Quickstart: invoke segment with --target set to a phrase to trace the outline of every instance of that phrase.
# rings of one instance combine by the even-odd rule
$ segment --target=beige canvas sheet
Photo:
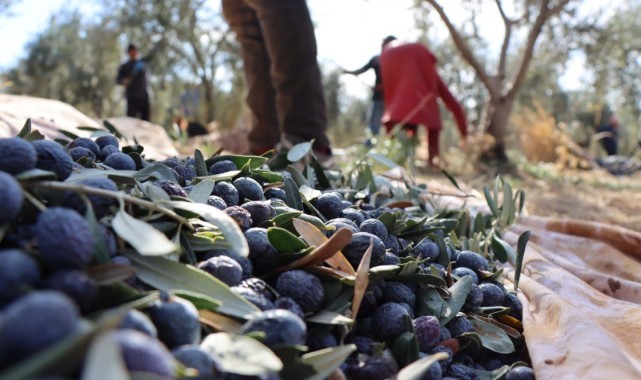
[[[525,255],[523,269],[519,285],[519,297],[524,305],[524,333],[537,379],[641,379],[641,233],[616,226],[570,219],[555,219],[536,216],[522,216],[503,237],[515,248],[520,234],[527,230],[532,231]],[[454,208],[466,205],[474,212],[489,212],[481,198],[462,198],[456,189],[436,184],[427,188],[456,196],[429,196],[437,206]],[[512,267],[506,269],[507,279],[514,280]]]

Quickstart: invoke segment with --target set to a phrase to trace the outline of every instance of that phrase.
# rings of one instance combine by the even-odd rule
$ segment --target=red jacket
[[[437,59],[425,46],[419,43],[407,43],[399,45],[389,45],[384,48],[380,58],[384,93],[385,113],[381,121],[386,125],[403,123],[408,124],[423,125],[432,130],[438,130],[442,129],[442,123],[437,98],[441,98],[445,105],[453,114],[456,120],[459,131],[464,137],[467,133],[467,124],[465,114],[462,108],[450,92],[436,70]]]

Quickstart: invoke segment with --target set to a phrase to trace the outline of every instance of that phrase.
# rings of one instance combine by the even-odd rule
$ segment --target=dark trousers
[[[140,120],[150,121],[150,106],[149,97],[143,98],[127,98],[127,116],[142,119]]]
[[[330,143],[325,133],[327,128],[326,111],[320,72],[317,61],[317,49],[313,26],[305,0],[222,0],[223,14],[236,34],[241,47],[248,92],[247,103],[253,115],[252,129],[249,135],[250,147],[256,151],[270,149],[284,138],[290,143],[294,144],[315,139],[315,148],[329,147]]]

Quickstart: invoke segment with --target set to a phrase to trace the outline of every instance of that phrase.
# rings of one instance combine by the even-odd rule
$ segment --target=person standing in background
[[[464,110],[448,89],[436,70],[437,58],[421,43],[399,43],[395,41],[386,45],[381,54],[381,72],[383,80],[385,111],[382,121],[389,134],[394,126],[401,124],[411,137],[416,134],[418,126],[422,125],[427,129],[429,166],[439,167],[438,157],[440,152],[439,142],[440,132],[443,127],[437,98],[440,98],[454,116],[462,138],[461,145],[465,143],[467,132],[467,123]]]
[[[351,74],[357,76],[366,72],[371,69],[375,74],[375,83],[372,89],[372,102],[368,110],[368,124],[371,134],[374,139],[378,136],[381,125],[381,119],[384,113],[383,86],[380,69],[380,55],[375,55],[361,68],[354,70],[343,70],[343,74]],[[389,43],[397,39],[393,36],[387,36],[382,41],[381,50]],[[372,146],[372,142],[370,138],[366,142],[366,146]]]
[[[261,154],[276,147],[286,150],[297,144],[314,139],[313,150],[320,163],[331,163],[332,153],[329,140],[326,134],[327,124],[326,109],[320,72],[317,61],[317,46],[311,17],[305,0],[272,1],[268,0],[222,0],[223,13],[240,43],[248,92],[246,100],[253,117],[251,130],[249,134],[250,154]]]
[[[150,121],[150,104],[149,95],[147,87],[147,74],[144,59],[139,59],[137,47],[133,44],[129,44],[127,51],[129,58],[126,62],[121,65],[118,71],[116,82],[124,86],[127,102],[127,116],[132,117],[139,118],[146,121]]]

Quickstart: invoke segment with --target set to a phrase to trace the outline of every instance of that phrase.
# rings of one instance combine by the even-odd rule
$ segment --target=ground
[[[557,170],[553,165],[521,163],[516,166],[516,170],[506,176],[512,187],[524,190],[526,197],[526,206],[528,214],[555,217],[565,217],[614,224],[641,232],[641,172],[631,176],[616,177],[603,170]],[[455,175],[456,179],[471,188],[481,191],[484,185],[492,185],[496,174],[489,171],[483,173],[475,172]],[[419,169],[419,178],[434,180],[449,184],[449,180],[439,173],[431,173]]]

